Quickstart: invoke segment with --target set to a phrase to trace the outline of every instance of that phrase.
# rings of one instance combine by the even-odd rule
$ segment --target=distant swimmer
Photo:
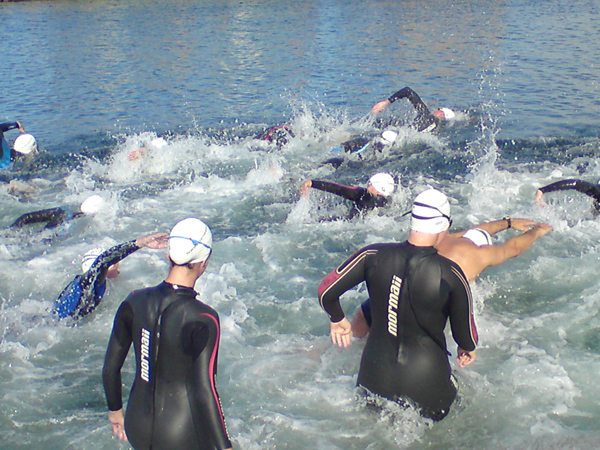
[[[189,218],[174,225],[169,237],[168,252],[171,268],[164,282],[154,287],[133,291],[123,302],[117,311],[106,354],[102,376],[113,432],[119,439],[127,441],[137,450],[184,450],[201,449],[221,450],[233,448],[228,435],[216,384],[217,365],[220,336],[220,322],[218,312],[199,300],[194,285],[205,271],[212,252],[212,232],[201,220]],[[132,343],[135,351],[136,372],[125,416],[123,412],[121,370]]]
[[[457,264],[438,254],[436,247],[444,238],[451,223],[449,203],[445,195],[433,188],[418,194],[413,203],[411,229],[408,240],[402,243],[373,244],[359,250],[326,277],[319,286],[318,293],[320,304],[329,316],[332,342],[341,347],[348,347],[353,330],[340,305],[340,296],[365,280],[371,302],[372,328],[363,351],[357,383],[369,398],[375,394],[403,404],[416,404],[423,416],[439,421],[447,415],[457,392],[456,382],[451,375],[444,329],[449,318],[454,339],[459,347],[459,355],[464,356],[464,366],[473,363],[478,336],[472,310],[471,292],[467,278]]]
[[[60,319],[71,317],[75,319],[79,319],[91,313],[100,303],[106,291],[106,279],[116,278],[119,274],[118,263],[127,256],[144,247],[155,249],[166,248],[167,234],[159,233],[140,238],[136,240],[120,244],[105,251],[97,247],[85,253],[82,263],[82,274],[76,276],[64,289],[55,302],[52,312]]]
[[[279,125],[273,126],[268,128],[258,135],[258,139],[266,141],[275,144],[279,148],[287,144],[291,138],[296,137],[290,125],[283,124],[285,125]]]
[[[409,87],[404,87],[385,100],[379,102],[373,106],[372,113],[376,114],[388,108],[391,104],[400,99],[408,99],[418,114],[412,125],[419,131],[431,131],[440,125],[442,122],[454,119],[456,115],[454,111],[449,108],[440,108],[431,113],[429,109],[416,92]]]
[[[439,254],[453,261],[458,264],[469,281],[473,281],[488,267],[501,265],[508,260],[524,253],[538,239],[552,230],[551,226],[525,219],[507,217],[503,219],[482,224],[459,233],[447,234],[440,244],[436,246]],[[352,322],[353,337],[361,338],[368,333],[371,322],[370,301],[366,300],[358,309]],[[510,239],[502,244],[494,246],[491,236],[503,230],[507,230],[512,228],[523,233]],[[469,358],[469,354],[459,355],[459,367],[463,367],[464,359]]]
[[[18,158],[32,154],[37,150],[37,144],[35,139],[31,134],[27,134],[23,126],[18,122],[10,122],[0,124],[0,139],[1,143],[0,150],[0,170],[7,168],[11,162]],[[4,132],[17,129],[22,133],[15,141],[12,150],[4,136]]]
[[[148,152],[161,150],[169,144],[163,137],[156,137],[142,146],[137,149],[131,151],[128,155],[128,160],[131,161],[147,156]]]
[[[574,190],[590,197],[594,200],[594,206],[597,211],[600,212],[600,185],[576,179],[566,179],[545,186],[536,191],[536,195],[535,200],[541,205],[543,201],[543,194],[551,192],[567,190]]]
[[[350,213],[350,218],[375,208],[388,206],[389,202],[389,196],[394,192],[395,184],[393,177],[389,174],[385,173],[377,173],[370,178],[368,187],[348,186],[332,182],[315,180],[306,180],[302,185],[299,193],[303,196],[308,196],[310,188],[328,192],[342,197],[353,202],[353,207]]]
[[[10,228],[23,228],[24,226],[39,223],[46,223],[44,229],[52,229],[74,218],[84,215],[89,215],[97,213],[100,209],[104,201],[100,195],[95,194],[86,199],[81,205],[78,211],[73,211],[67,208],[59,207],[35,211],[23,214],[12,223]]]

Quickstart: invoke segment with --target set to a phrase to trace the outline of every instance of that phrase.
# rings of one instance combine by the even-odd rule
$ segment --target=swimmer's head
[[[411,230],[423,233],[432,234],[438,234],[444,232],[450,227],[452,222],[450,216],[450,206],[446,195],[435,189],[428,189],[417,196],[414,201],[411,213]]]
[[[93,248],[84,254],[81,266],[83,273],[87,272],[98,258],[105,251],[101,248]],[[118,261],[115,265],[110,266],[106,274],[106,278],[114,278],[120,273],[118,268],[119,264]]]
[[[97,213],[100,209],[104,201],[100,195],[96,194],[89,197],[81,204],[80,209],[82,213],[87,214],[93,214]]]
[[[478,228],[468,229],[462,236],[463,237],[470,240],[476,245],[480,247],[486,245],[493,245],[492,237],[488,232],[482,229]]]
[[[395,185],[393,177],[387,173],[377,173],[370,178],[369,183],[379,194],[385,197],[391,195],[394,191]]]
[[[85,253],[82,260],[81,266],[83,273],[87,272],[91,267],[96,260],[104,251],[102,248],[93,248]]]
[[[150,141],[150,146],[151,146],[157,149],[160,149],[166,146],[167,145],[167,141],[163,138],[162,137],[158,137],[153,139]]]
[[[392,130],[385,130],[381,135],[381,137],[384,141],[384,143],[389,144],[393,143],[397,138],[398,137],[398,133]]]
[[[172,262],[178,265],[194,264],[206,261],[209,257],[212,251],[212,233],[208,226],[203,222],[196,218],[188,218],[181,221],[174,226],[169,236],[168,247],[168,253]]]
[[[33,135],[29,134],[22,134],[16,138],[14,142],[13,147],[15,151],[21,154],[26,155],[33,153],[37,150],[37,144],[36,140]]]
[[[434,117],[438,118],[436,119],[449,120],[454,119],[456,116],[455,112],[452,109],[443,107],[433,112]]]

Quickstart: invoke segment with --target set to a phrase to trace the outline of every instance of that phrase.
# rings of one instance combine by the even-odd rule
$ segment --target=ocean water
[[[75,327],[56,322],[47,314],[59,292],[79,271],[81,255],[91,247],[111,245],[170,228],[180,219],[197,215],[212,227],[215,243],[209,269],[196,285],[202,299],[220,312],[222,328],[218,386],[234,448],[252,449],[592,449],[597,448],[600,392],[596,379],[600,366],[600,224],[589,198],[575,193],[551,193],[543,209],[532,202],[537,187],[565,177],[600,180],[598,37],[600,5],[597,1],[304,1],[104,1],[66,1],[1,3],[0,120],[18,120],[37,138],[43,154],[2,174],[35,187],[34,193],[15,195],[3,183],[0,192],[0,449],[127,449],[111,435],[100,377],[104,354],[116,308],[131,290],[160,283],[169,270],[164,251],[143,249],[124,260],[99,309]],[[391,406],[383,413],[368,412],[356,399],[354,390],[363,342],[357,339],[344,351],[330,345],[327,316],[319,309],[316,292],[321,279],[357,248],[374,242],[403,241],[408,235],[408,220],[401,218],[414,196],[429,185],[444,190],[451,199],[455,230],[508,215],[550,223],[555,229],[519,257],[486,271],[473,287],[480,342],[476,363],[456,370],[461,396],[446,419],[436,424]],[[348,159],[338,170],[324,163],[334,146],[355,135],[372,132],[371,106],[408,84],[432,107],[450,106],[459,114],[453,125],[436,133],[417,133],[404,125],[393,148]],[[308,177],[363,185],[374,172],[389,171],[400,181],[389,209],[342,221],[348,207],[341,200],[316,192],[301,200],[297,190]],[[106,200],[99,214],[76,219],[55,231],[7,228],[21,213],[58,206],[76,207],[93,193]],[[289,123],[295,134],[281,149],[255,138],[266,126]],[[169,145],[132,162],[127,154],[161,135]],[[343,306],[349,317],[367,295],[363,285],[343,296]],[[399,101],[384,114],[409,124],[413,113],[408,105]],[[123,371],[127,394],[134,370],[130,360]],[[499,234],[498,243],[515,234],[508,230]]]

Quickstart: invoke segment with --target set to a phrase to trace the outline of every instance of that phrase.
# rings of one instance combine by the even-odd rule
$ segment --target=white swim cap
[[[476,245],[480,247],[484,245],[493,245],[492,237],[488,232],[482,229],[478,228],[473,228],[475,229],[470,229],[465,232],[462,237],[470,240]]]
[[[455,118],[456,114],[455,115],[454,111],[449,108],[446,108],[440,108],[440,109],[444,114],[444,118],[445,120],[449,120]]]
[[[194,218],[187,218],[176,224],[171,231],[168,243],[168,250],[170,259],[177,265],[193,264],[205,261],[210,255],[212,248],[212,233],[208,226],[198,219]]]
[[[377,192],[381,193],[385,197],[391,195],[394,191],[395,184],[392,176],[386,173],[377,173],[370,178],[369,182]]]
[[[149,144],[158,149],[160,149],[167,145],[167,141],[163,138],[162,137],[158,137],[149,142],[151,143]]]
[[[429,234],[437,234],[447,230],[451,226],[450,211],[450,207],[446,195],[435,189],[428,189],[417,196],[413,203],[412,211],[411,230]]]
[[[387,143],[393,143],[396,139],[398,135],[398,133],[392,130],[385,130],[381,135],[382,139]]]
[[[14,150],[20,153],[25,155],[29,154],[33,152],[37,149],[37,144],[35,139],[33,135],[29,134],[22,134],[16,138],[13,145]]]
[[[86,199],[80,206],[80,210],[85,214],[93,214],[97,213],[100,209],[104,201],[100,195],[96,194]]]
[[[96,260],[104,251],[102,248],[93,248],[84,254],[81,266],[83,273],[87,272],[91,267]]]

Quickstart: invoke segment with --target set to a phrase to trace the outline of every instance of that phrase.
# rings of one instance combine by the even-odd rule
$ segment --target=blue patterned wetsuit
[[[88,271],[83,274],[76,276],[73,280],[63,291],[59,296],[54,305],[53,312],[60,318],[72,317],[78,319],[92,312],[98,305],[101,301],[106,289],[106,275],[110,267],[132,253],[140,249],[134,241],[130,241],[116,246],[102,253],[94,262]]]
[[[447,414],[456,394],[456,387],[451,378],[451,369],[448,360],[444,330],[447,320],[450,319],[453,337],[462,349],[472,351],[476,348],[477,334],[473,318],[469,284],[458,265],[437,253],[433,247],[419,247],[406,242],[400,244],[374,244],[361,249],[325,278],[319,287],[319,301],[334,323],[345,318],[338,298],[345,292],[365,280],[371,301],[372,325],[363,353],[357,383],[371,392],[395,401],[411,400],[419,406],[424,416],[440,420]]]
[[[137,450],[221,450],[231,447],[216,387],[217,361],[220,336],[220,326],[218,314],[211,308],[196,299],[196,293],[193,289],[164,282],[155,287],[132,292],[121,305],[116,316],[106,355],[103,372],[103,382],[109,409],[114,412],[122,408],[121,369],[132,343],[134,347],[136,363],[136,375],[129,398],[125,420],[126,434],[132,446]]]

